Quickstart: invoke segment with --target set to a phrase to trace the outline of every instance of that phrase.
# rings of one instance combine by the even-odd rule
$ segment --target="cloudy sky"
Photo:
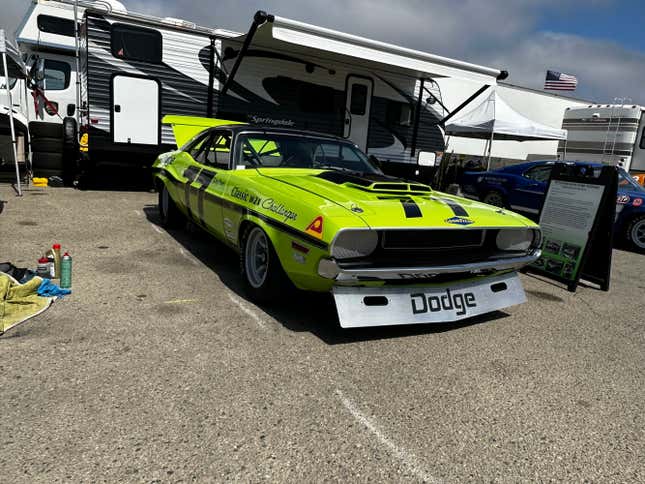
[[[246,31],[255,10],[262,9],[274,14],[417,49],[508,70],[510,74],[508,82],[541,89],[546,70],[550,69],[576,75],[580,85],[574,96],[601,102],[610,102],[617,97],[626,97],[645,105],[645,37],[642,32],[645,15],[645,2],[632,0],[316,0],[122,0],[129,10],[157,15],[184,18],[206,26]],[[1,0],[0,28],[13,32],[31,0]]]

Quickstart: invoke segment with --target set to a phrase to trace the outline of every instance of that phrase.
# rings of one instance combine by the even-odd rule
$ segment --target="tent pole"
[[[8,102],[8,111],[10,122],[10,126],[12,143],[12,147],[15,165],[17,188],[17,195],[22,197],[22,193],[17,153],[17,142],[16,138],[13,114],[13,104],[11,94],[8,70],[5,37],[4,30],[0,30],[0,51],[2,54],[2,59],[5,76],[5,86]]]
[[[491,136],[489,141],[488,143],[488,147],[487,166],[487,170],[485,171],[490,171],[491,159],[492,146],[494,137],[494,128],[491,132]]]

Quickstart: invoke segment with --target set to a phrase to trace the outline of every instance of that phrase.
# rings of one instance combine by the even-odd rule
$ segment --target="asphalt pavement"
[[[291,294],[271,307],[257,307],[244,297],[235,254],[194,228],[169,232],[159,227],[155,193],[131,191],[82,191],[65,188],[27,188],[22,198],[14,197],[7,185],[1,185],[0,198],[7,202],[0,217],[0,260],[30,267],[56,241],[73,255],[73,294],[0,338],[0,482],[366,482],[645,482],[645,255],[615,250],[610,292],[582,286],[573,294],[547,281],[522,274],[529,302],[466,323],[353,330],[341,330],[329,295]]]

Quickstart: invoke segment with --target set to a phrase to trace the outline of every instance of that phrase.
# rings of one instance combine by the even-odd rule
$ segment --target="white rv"
[[[74,117],[87,144],[82,166],[116,162],[128,165],[149,165],[160,152],[175,148],[171,129],[160,122],[166,113],[213,117],[253,123],[295,127],[344,136],[388,164],[388,171],[398,174],[412,174],[420,153],[442,152],[445,146],[441,121],[444,114],[437,79],[451,77],[460,79],[474,91],[495,84],[507,74],[503,71],[417,51],[258,12],[247,34],[201,27],[179,19],[164,19],[128,12],[115,0],[92,2],[81,0],[82,12],[75,12],[80,25],[74,29],[74,0],[35,0],[19,32],[18,42],[28,53],[43,93],[31,124],[34,137],[34,171],[64,169],[66,146],[74,143]],[[80,65],[78,91],[76,87],[76,60]]]
[[[566,142],[561,142],[558,149],[564,159],[581,160],[599,162],[621,166],[626,170],[635,175],[645,175],[645,107],[638,105],[613,104],[607,105],[594,105],[568,109],[564,114],[562,127],[568,130],[568,138]]]

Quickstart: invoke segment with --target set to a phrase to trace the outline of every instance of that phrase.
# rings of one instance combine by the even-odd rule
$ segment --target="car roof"
[[[259,132],[270,134],[282,134],[294,136],[312,137],[323,138],[331,140],[351,143],[350,140],[334,135],[314,131],[268,126],[260,125],[238,124],[231,124],[227,125],[221,125],[210,129],[212,130],[225,129],[231,131],[236,134],[246,131]]]

